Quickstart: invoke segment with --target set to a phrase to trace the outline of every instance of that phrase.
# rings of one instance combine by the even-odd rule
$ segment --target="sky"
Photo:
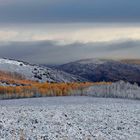
[[[127,58],[140,59],[140,7],[140,0],[72,0],[6,0],[0,0],[0,57],[16,59],[27,61],[32,63],[45,64],[53,64],[64,63],[80,59],[89,58],[99,58],[120,59]]]

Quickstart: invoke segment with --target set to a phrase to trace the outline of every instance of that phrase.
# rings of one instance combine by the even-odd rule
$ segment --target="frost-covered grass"
[[[40,98],[28,99],[8,100],[4,100],[0,101],[0,140],[18,140],[23,138],[29,140],[91,140],[139,140],[140,136],[140,102],[137,100],[118,99],[83,97],[76,96],[72,97],[54,97]]]

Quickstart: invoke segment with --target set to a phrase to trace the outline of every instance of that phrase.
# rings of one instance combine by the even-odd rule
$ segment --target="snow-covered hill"
[[[0,59],[0,70],[5,71],[11,72],[15,72],[23,75],[28,79],[32,80],[36,80],[42,82],[48,81],[49,82],[69,82],[80,81],[84,81],[84,79],[80,77],[69,74],[65,72],[63,72],[59,70],[54,70],[50,68],[46,67],[44,67],[36,65],[32,65],[28,63],[20,61],[12,60],[1,58]]]
[[[98,82],[99,81],[113,81],[111,82],[122,80],[129,82],[133,82],[131,83],[138,82],[136,83],[140,84],[140,65],[130,64],[129,64],[125,62],[112,60],[96,59],[84,59],[86,60],[81,60],[65,64],[57,66],[56,68],[60,70],[64,71],[68,73],[80,76],[90,81]]]

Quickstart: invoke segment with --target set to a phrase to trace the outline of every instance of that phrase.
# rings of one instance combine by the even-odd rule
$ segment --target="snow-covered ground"
[[[71,97],[56,97],[38,98],[30,99],[8,100],[0,100],[0,140],[23,140],[22,137],[28,140],[140,140],[140,101],[135,100],[119,99],[100,98],[88,97],[84,97],[75,96]]]

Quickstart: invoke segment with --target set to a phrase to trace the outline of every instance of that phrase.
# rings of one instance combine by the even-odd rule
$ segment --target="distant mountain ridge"
[[[120,61],[124,63],[131,64],[140,65],[140,59],[124,59]]]
[[[90,81],[96,82],[103,81],[110,81],[114,82],[117,81],[122,80],[133,83],[137,82],[140,86],[140,65],[126,62],[127,61],[117,60],[116,60],[98,59],[83,59],[85,60],[81,60],[57,66],[56,65],[56,69],[64,71],[71,74],[77,75],[86,79]]]
[[[61,65],[49,67],[50,66],[41,66],[27,63],[27,62],[20,61],[2,58],[0,58],[0,71],[15,72],[20,74],[26,77],[27,79],[42,82],[83,82],[88,81],[97,82],[104,81],[115,82],[121,80],[133,83],[137,82],[140,86],[140,68],[139,61],[117,60],[97,59],[85,59],[72,62]]]
[[[41,66],[37,65],[33,65],[25,62],[14,60],[4,58],[0,58],[0,69],[1,71],[14,72],[18,73],[25,76],[27,79],[32,80],[38,81],[41,82],[70,82],[85,81],[84,78],[78,77],[80,76],[75,76],[71,74],[69,74],[60,70],[55,70],[51,68]]]

